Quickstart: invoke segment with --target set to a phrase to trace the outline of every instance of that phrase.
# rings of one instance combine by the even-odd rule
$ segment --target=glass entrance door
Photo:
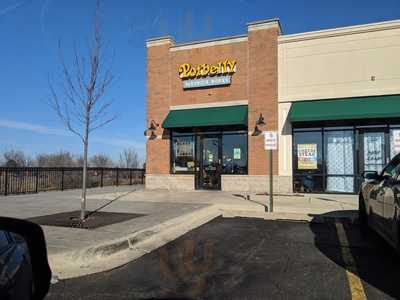
[[[200,157],[199,184],[199,189],[221,189],[221,174],[222,170],[221,163],[221,136],[215,136],[217,135],[209,136],[207,135],[200,138],[200,151],[201,159]]]
[[[380,130],[377,129],[373,130],[366,130],[360,131],[361,138],[360,141],[360,166],[361,172],[366,171],[374,171],[381,172],[388,160],[388,154],[386,150],[385,132],[384,128]]]

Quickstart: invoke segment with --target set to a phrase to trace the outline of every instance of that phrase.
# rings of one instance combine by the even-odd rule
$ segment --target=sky
[[[90,141],[89,154],[104,153],[115,159],[124,148],[134,148],[143,160],[145,156],[145,139],[143,133],[145,125],[146,75],[146,54],[145,41],[149,38],[170,35],[178,43],[242,34],[246,33],[246,22],[279,17],[284,35],[288,34],[396,19],[400,19],[400,0],[337,0],[333,1],[313,0],[248,1],[244,0],[214,1],[205,0],[167,1],[102,0],[101,5],[101,26],[104,39],[107,43],[106,59],[112,62],[112,70],[115,78],[106,95],[107,99],[113,100],[111,111],[118,117],[106,126],[93,132]],[[87,40],[91,33],[96,0],[0,0],[0,152],[9,149],[22,150],[32,156],[42,152],[54,152],[66,150],[78,155],[82,152],[80,140],[65,129],[50,105],[49,77],[53,83],[61,78],[58,45],[60,41],[66,60],[75,46],[82,55],[87,54]]]

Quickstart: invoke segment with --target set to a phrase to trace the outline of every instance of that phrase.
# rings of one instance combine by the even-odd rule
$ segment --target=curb
[[[156,249],[177,238],[191,230],[196,228],[223,214],[216,205],[211,205],[189,213],[185,214],[148,228],[136,232],[121,238],[74,251],[60,254],[49,255],[49,261],[53,272],[58,278],[63,279],[91,274],[108,270],[124,264]]]
[[[243,210],[243,207],[234,207],[216,204],[210,205],[133,233],[122,238],[100,243],[96,245],[61,254],[49,255],[49,260],[53,273],[57,278],[64,279],[81,276],[106,271],[121,266],[157,249],[190,231],[220,216],[227,218],[241,217],[248,218],[255,218],[267,220],[275,220],[319,223],[334,222],[345,220],[349,220],[353,223],[357,222],[357,217],[353,215],[329,215],[283,212],[277,212],[269,213],[264,211],[264,207],[258,207],[254,206],[251,210]]]
[[[224,210],[222,216],[225,218],[243,217],[246,218],[257,218],[266,220],[289,221],[309,222],[313,223],[317,223],[338,222],[346,220],[353,224],[358,223],[358,217],[357,213],[349,214],[338,214],[332,215],[326,214],[302,213],[280,212],[271,212],[273,213],[254,211],[246,211],[228,210]]]

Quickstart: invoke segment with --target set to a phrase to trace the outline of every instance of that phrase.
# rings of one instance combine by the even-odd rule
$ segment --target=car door
[[[375,225],[380,228],[383,226],[383,210],[384,204],[383,206],[384,192],[384,180],[379,180],[381,181],[375,181],[367,184],[371,185],[369,192],[368,198],[369,200],[369,206],[370,216],[373,223]]]
[[[397,227],[396,210],[399,206],[400,194],[400,156],[398,155],[393,159],[391,163],[394,167],[391,171],[386,174],[387,176],[392,175],[386,179],[386,183],[384,187],[384,229],[386,234],[393,240],[397,238]]]
[[[12,271],[9,264],[12,253],[12,246],[10,238],[7,232],[0,230],[0,299],[7,299],[9,296],[9,292],[12,287]]]
[[[369,205],[370,205],[372,212],[371,216],[374,222],[379,228],[382,233],[388,233],[387,225],[388,227],[387,221],[385,217],[385,201],[388,203],[391,201],[384,199],[388,198],[389,200],[392,196],[392,187],[391,187],[394,175],[400,159],[392,159],[384,168],[381,173],[381,177],[380,181],[374,182],[369,195],[370,201]]]

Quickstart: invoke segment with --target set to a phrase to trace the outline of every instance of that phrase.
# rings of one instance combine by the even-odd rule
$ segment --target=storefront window
[[[293,187],[296,192],[334,192],[355,193],[364,179],[360,176],[363,171],[381,171],[388,161],[400,152],[400,124],[367,124],[366,123],[358,125],[336,127],[332,126],[307,128],[293,128]]]
[[[305,129],[295,129],[293,134],[294,140],[293,154],[294,160],[294,190],[297,192],[341,192],[350,193],[354,192],[355,177],[354,158],[355,152],[354,131],[353,127],[325,127],[327,128]]]
[[[194,172],[195,166],[195,154],[194,156],[195,151],[194,136],[174,136],[172,139],[172,171],[173,173],[186,172]]]
[[[381,172],[386,163],[385,144],[385,131],[380,131],[376,132],[373,131],[369,132],[363,132],[363,147],[364,169],[370,171],[374,171]]]
[[[343,129],[338,131],[326,131],[324,135],[325,146],[326,174],[326,191],[331,192],[346,192],[350,193],[354,191],[354,134],[353,130],[344,131]]]
[[[222,136],[222,166],[224,174],[247,174],[247,133],[245,134],[227,134]]]
[[[396,154],[400,153],[400,127],[395,126],[392,126],[391,130],[390,128],[390,159],[392,159]]]
[[[323,183],[322,148],[323,150],[322,132],[320,131],[304,131],[294,132],[293,136],[294,140],[293,154],[294,160],[294,190],[297,192],[319,192],[323,191]]]

